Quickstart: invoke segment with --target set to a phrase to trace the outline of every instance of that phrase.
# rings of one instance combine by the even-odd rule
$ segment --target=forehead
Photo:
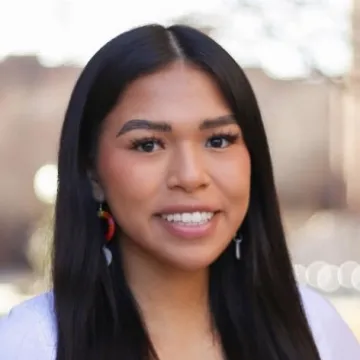
[[[201,121],[205,118],[210,118],[216,116],[220,116],[230,112],[229,106],[213,78],[205,72],[192,65],[178,62],[172,65],[152,74],[141,77],[130,84],[126,89],[122,95],[119,102],[112,112],[116,116],[118,120],[126,121],[134,117],[157,121],[164,121],[185,123],[188,121]]]

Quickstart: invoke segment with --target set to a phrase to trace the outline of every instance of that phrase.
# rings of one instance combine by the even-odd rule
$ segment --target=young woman
[[[0,359],[5,360],[25,359],[48,360],[155,360],[339,360],[360,360],[358,342],[331,306],[314,292],[296,286],[282,227],[266,137],[256,99],[246,77],[235,61],[212,39],[192,28],[181,26],[164,27],[153,25],[134,29],[111,40],[92,58],[83,71],[72,94],[61,135],[58,164],[59,178],[54,237],[53,290],[16,307],[0,324]]]

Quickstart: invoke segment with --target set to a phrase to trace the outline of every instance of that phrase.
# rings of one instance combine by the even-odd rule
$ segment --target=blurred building
[[[36,196],[34,190],[34,176],[41,166],[48,163],[56,163],[58,138],[69,95],[81,69],[73,67],[44,68],[34,57],[11,57],[0,64],[0,114],[1,118],[0,147],[0,166],[2,170],[2,186],[0,190],[0,266],[25,263],[24,248],[36,222],[47,207]],[[326,80],[313,81],[299,80],[284,81],[271,78],[258,69],[247,69],[247,73],[255,89],[264,118],[274,162],[275,174],[282,206],[290,212],[311,214],[322,209],[344,209],[346,205],[346,186],[342,169],[343,155],[344,113],[344,84]],[[359,248],[354,239],[354,246],[346,250],[360,259]],[[289,221],[290,226],[295,227],[300,223]],[[335,254],[339,254],[339,249],[334,249]]]

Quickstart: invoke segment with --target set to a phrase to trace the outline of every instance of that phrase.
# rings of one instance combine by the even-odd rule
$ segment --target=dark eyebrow
[[[211,119],[208,119],[204,120],[200,126],[200,130],[205,130],[212,129],[226,125],[237,124],[237,122],[234,115],[232,114],[222,116]]]
[[[151,130],[161,132],[169,132],[172,130],[170,125],[164,122],[155,122],[147,120],[136,119],[132,119],[132,120],[127,121],[121,129],[117,134],[117,137],[126,133],[133,130],[142,129]]]
[[[148,120],[138,119],[133,119],[126,122],[121,129],[117,134],[117,137],[126,133],[133,130],[143,129],[147,130],[151,130],[159,132],[171,132],[172,130],[171,125],[165,122],[156,122]],[[205,119],[201,124],[199,128],[201,130],[205,130],[212,129],[223,126],[233,124],[237,124],[234,115],[230,114],[210,119]]]

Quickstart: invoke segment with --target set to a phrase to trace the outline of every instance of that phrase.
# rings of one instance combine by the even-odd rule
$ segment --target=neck
[[[197,333],[211,332],[211,319],[208,298],[208,282],[209,273],[207,268],[194,271],[187,271],[176,269],[170,266],[155,260],[149,255],[137,249],[125,245],[122,250],[125,274],[131,290],[139,306],[147,328],[155,342],[157,337],[166,337],[168,333],[174,336],[191,336],[192,332]]]

